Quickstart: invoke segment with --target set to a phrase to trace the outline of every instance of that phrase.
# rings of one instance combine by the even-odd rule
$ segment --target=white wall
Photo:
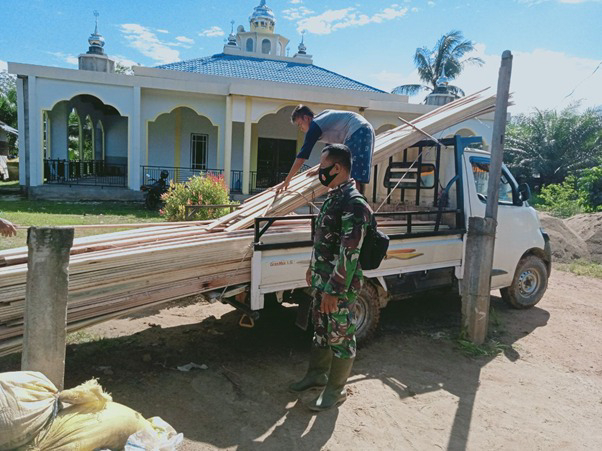
[[[128,162],[128,119],[120,116],[107,116],[103,123],[105,127],[105,142],[106,146],[105,153],[105,160],[109,163],[126,165]]]
[[[180,156],[179,167],[191,167],[191,133],[208,134],[208,158],[207,167],[211,169],[217,169],[217,152],[219,141],[218,127],[213,125],[206,117],[200,116],[190,109],[186,108],[181,108],[168,114],[161,114],[156,121],[148,123],[148,166],[175,166],[176,127],[177,115],[180,114]]]

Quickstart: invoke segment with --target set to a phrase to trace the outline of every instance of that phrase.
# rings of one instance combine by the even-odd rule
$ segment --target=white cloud
[[[297,20],[302,18],[315,12],[303,6],[300,7],[287,9],[282,11],[284,19],[291,20]]]
[[[433,1],[428,1],[427,4],[429,7],[433,7],[435,6],[435,2]]]
[[[78,65],[78,57],[74,56],[74,55],[61,52],[46,52],[49,54],[71,65]]]
[[[121,55],[111,55],[111,58],[115,60],[115,62],[120,64],[126,67],[138,66],[141,65],[141,64]]]
[[[129,42],[129,45],[139,51],[144,55],[160,63],[166,64],[180,60],[179,50],[171,48],[174,44],[161,41],[154,32],[148,28],[138,24],[122,24],[120,27],[121,31]]]
[[[543,49],[537,49],[531,52],[513,52],[513,63],[511,81],[512,101],[515,105],[510,107],[511,114],[528,113],[536,109],[561,109],[576,101],[580,101],[582,109],[602,105],[602,92],[599,88],[602,83],[602,67],[592,74],[601,61],[576,57],[560,52]],[[468,65],[457,79],[451,83],[458,86],[468,94],[488,86],[496,90],[498,73],[501,60],[501,55],[487,53],[486,48],[483,44],[476,44],[474,52],[467,56],[477,56],[483,59],[485,63],[482,67]],[[372,75],[374,84],[389,92],[396,86],[404,84],[421,84],[416,69],[409,74],[405,74],[383,71]],[[411,102],[418,103],[423,101],[426,91],[410,98]],[[565,99],[575,89],[574,93]]]
[[[180,42],[188,44],[194,44],[194,40],[190,38],[183,36],[177,36],[175,39]]]
[[[305,30],[311,33],[318,34],[328,34],[334,31],[352,26],[361,26],[373,23],[382,23],[383,21],[392,20],[403,16],[407,13],[408,8],[403,8],[396,4],[394,4],[371,16],[358,12],[355,7],[351,7],[337,10],[328,10],[318,15],[300,19],[297,23],[297,30],[301,32]]]
[[[200,35],[198,36],[209,37],[217,37],[222,36],[226,33],[218,26],[213,26],[209,28],[202,31],[198,33]]]
[[[157,29],[156,31],[160,33],[167,34],[169,33],[169,31],[165,29]]]
[[[7,62],[3,60],[0,60],[0,71],[7,71]]]
[[[299,4],[303,3],[303,0],[290,0],[290,4]]]

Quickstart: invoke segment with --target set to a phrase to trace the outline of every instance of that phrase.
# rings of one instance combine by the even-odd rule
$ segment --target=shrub
[[[598,166],[586,169],[582,173],[577,183],[580,198],[580,202],[586,212],[591,212],[602,211],[602,166]]]
[[[569,176],[560,184],[551,184],[542,188],[539,198],[540,206],[542,210],[546,211],[555,216],[564,217],[568,217],[584,212],[580,200],[580,194],[576,188],[576,181],[573,176]]]
[[[182,221],[186,220],[186,205],[221,205],[230,204],[228,189],[224,181],[223,176],[217,176],[209,175],[207,176],[193,176],[185,183],[176,183],[170,182],[170,190],[161,196],[164,202],[164,208],[159,212],[166,217],[168,221]],[[196,212],[190,219],[197,220],[216,219],[230,211],[226,208],[220,208],[216,209],[202,209]]]

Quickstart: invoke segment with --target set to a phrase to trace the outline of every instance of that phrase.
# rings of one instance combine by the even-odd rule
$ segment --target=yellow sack
[[[41,373],[30,371],[0,373],[0,450],[7,450],[16,448],[27,443],[35,437],[52,417],[57,408],[58,391],[52,382]]]
[[[94,407],[98,410],[103,408],[105,404],[111,400],[110,395],[104,393],[100,385],[94,379],[69,390],[65,390],[59,394],[58,390],[50,380],[40,372],[30,371],[0,373],[0,450],[10,450],[26,444],[39,434],[46,425],[50,423],[60,407],[59,401],[71,404],[87,404]]]
[[[99,448],[123,449],[129,436],[146,428],[152,428],[151,424],[135,411],[123,405],[113,402],[108,402],[104,407],[99,408],[97,403],[74,405],[61,410],[47,430],[42,431],[27,447],[21,449],[31,451],[43,450],[47,451],[92,450]]]

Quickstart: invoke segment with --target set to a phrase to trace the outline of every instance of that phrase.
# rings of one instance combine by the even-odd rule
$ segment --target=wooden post
[[[68,273],[69,255],[74,236],[74,228],[61,228],[31,227],[28,231],[28,266],[24,318],[24,339],[21,369],[43,372],[59,389],[63,389],[66,343],[67,302],[68,296]]]
[[[499,72],[492,141],[491,158],[489,171],[488,192],[485,218],[470,217],[466,246],[465,266],[462,295],[462,303],[463,323],[472,342],[480,345],[485,341],[488,326],[491,282],[491,274],[497,221],[498,195],[503,157],[503,150],[512,63],[512,53],[507,50],[502,53],[502,60]]]

